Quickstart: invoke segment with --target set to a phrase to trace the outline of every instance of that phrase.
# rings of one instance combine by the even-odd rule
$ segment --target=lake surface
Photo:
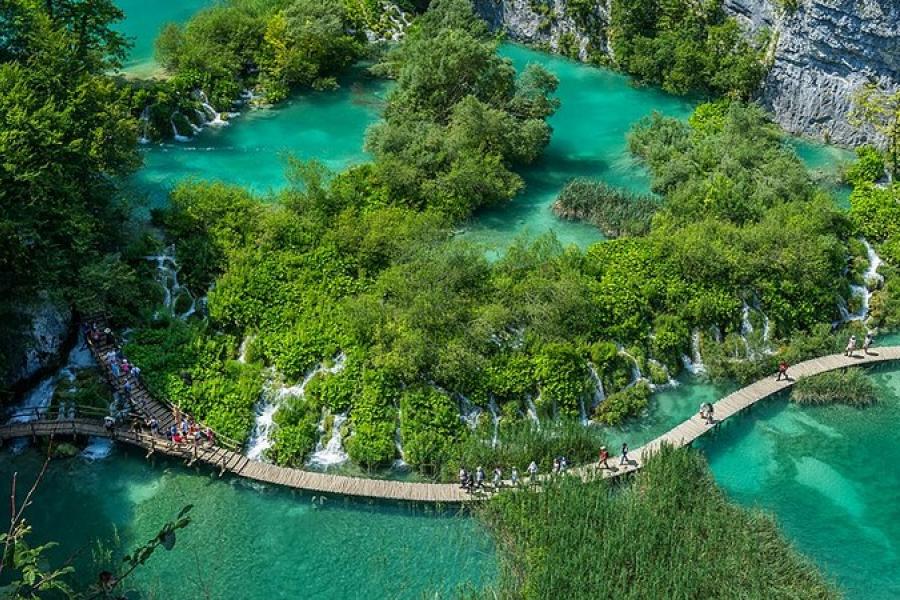
[[[76,566],[89,583],[110,563],[93,561],[91,541],[98,540],[109,548],[116,538],[125,552],[148,540],[186,504],[193,504],[193,524],[178,533],[173,551],[159,550],[137,574],[133,583],[152,598],[238,598],[242,600],[371,598],[376,599],[419,599],[439,592],[450,595],[461,586],[477,590],[498,578],[493,542],[475,518],[392,504],[359,502],[330,495],[321,506],[311,495],[216,476],[205,469],[190,470],[170,460],[144,461],[143,456],[118,446],[108,458],[92,463],[79,458],[53,462],[27,516],[36,533],[31,542],[54,540],[62,544],[50,555],[60,562],[82,547]],[[7,450],[0,453],[0,483],[7,490],[13,471],[20,472],[19,487],[30,485],[40,468],[42,458],[35,449],[12,459]],[[3,502],[0,517],[8,521],[8,502]]]

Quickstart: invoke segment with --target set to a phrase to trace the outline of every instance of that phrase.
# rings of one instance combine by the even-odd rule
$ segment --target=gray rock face
[[[32,378],[41,372],[55,365],[60,360],[62,351],[72,327],[72,314],[67,305],[51,300],[48,296],[43,296],[20,308],[15,320],[19,325],[19,334],[4,341],[5,353],[9,358],[2,372],[0,382],[5,387],[13,387]]]
[[[514,41],[530,44],[548,46],[552,51],[566,54],[570,42],[577,48],[574,58],[584,61],[588,60],[591,51],[605,53],[607,50],[605,40],[592,40],[590,35],[577,25],[575,18],[569,12],[566,0],[474,0],[476,10],[483,19],[488,22],[492,30],[503,31]],[[599,0],[590,19],[602,27],[608,21],[607,0]],[[544,6],[543,14],[535,8],[539,6]]]
[[[900,86],[900,3],[895,0],[802,0],[797,10],[776,20],[774,30],[778,36],[773,65],[765,81],[761,95],[763,103],[772,110],[777,121],[788,131],[846,145],[852,145],[868,142],[881,142],[872,131],[862,130],[850,124],[847,117],[852,108],[854,93],[867,82],[877,82],[892,91]],[[738,0],[749,3],[761,0]]]
[[[760,99],[773,113],[777,122],[790,132],[845,145],[854,145],[867,142],[882,142],[872,130],[863,130],[850,124],[847,117],[852,107],[853,95],[865,82],[877,82],[889,90],[900,88],[900,0],[797,0],[798,6],[795,11],[784,11],[775,0],[723,0],[725,10],[736,18],[752,35],[767,28],[773,36],[772,66],[760,90]],[[568,34],[574,35],[579,45],[578,58],[585,60],[591,51],[608,52],[605,42],[599,45],[579,29],[575,21],[567,12],[566,0],[475,0],[476,8],[494,29],[505,30],[512,39],[526,43],[545,44],[555,51],[560,51],[560,38]],[[594,18],[601,24],[608,23],[609,0],[597,0]],[[534,7],[540,4],[548,6],[552,18],[539,14]]]

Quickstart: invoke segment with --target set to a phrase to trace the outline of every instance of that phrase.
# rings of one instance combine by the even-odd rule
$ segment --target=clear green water
[[[185,505],[192,502],[194,523],[178,535],[178,541],[172,552],[158,551],[135,581],[155,598],[196,597],[272,600],[276,599],[421,598],[434,591],[449,593],[461,586],[481,587],[498,577],[493,543],[475,519],[397,505],[357,502],[330,496],[321,507],[315,505],[312,496],[231,479],[220,480],[207,472],[188,470],[177,463],[157,460],[155,465],[118,447],[108,459],[91,464],[77,458],[53,463],[28,515],[38,539],[60,541],[55,557],[61,560],[94,538],[107,543],[117,535],[126,550],[144,542]],[[0,485],[7,491],[14,469],[30,485],[42,462],[36,450],[11,460],[7,452],[0,453]],[[79,570],[91,579],[97,571],[88,548],[78,561]],[[8,502],[3,502],[0,518],[8,519]]]
[[[519,235],[534,236],[553,230],[563,244],[584,247],[603,238],[595,228],[587,224],[563,222],[551,212],[551,204],[567,181],[575,177],[602,179],[611,185],[639,192],[649,191],[649,178],[644,169],[632,158],[627,149],[626,133],[636,121],[656,111],[672,117],[686,118],[692,111],[695,103],[688,99],[671,96],[655,89],[633,87],[627,77],[605,69],[596,68],[513,44],[504,44],[501,53],[511,59],[520,71],[529,63],[539,63],[556,75],[560,82],[557,95],[561,102],[560,110],[549,120],[554,130],[551,141],[542,158],[522,173],[526,183],[525,191],[507,206],[480,214],[464,237],[501,252]]]
[[[900,367],[892,366],[869,371],[879,389],[879,406],[863,410],[846,407],[802,408],[777,398],[763,403],[744,416],[724,426],[722,431],[702,443],[717,479],[729,495],[740,503],[774,513],[787,536],[828,574],[850,598],[869,599],[900,597],[900,513],[897,502],[900,480],[897,465],[900,461]]]
[[[335,172],[368,159],[363,147],[365,130],[379,115],[388,84],[365,76],[364,69],[360,67],[342,81],[337,91],[311,93],[300,95],[274,108],[248,111],[235,118],[229,126],[209,127],[186,143],[173,142],[143,147],[144,166],[132,179],[138,191],[149,196],[153,205],[162,203],[174,183],[185,178],[214,179],[240,185],[261,193],[278,189],[286,185],[285,170],[287,156],[303,159],[317,159]]]

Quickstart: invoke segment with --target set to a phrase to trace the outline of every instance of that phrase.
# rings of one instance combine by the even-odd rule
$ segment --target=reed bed
[[[626,190],[614,188],[604,183],[577,178],[566,185],[554,203],[553,210],[559,217],[570,220],[584,220],[594,225],[610,238],[638,236],[648,234],[652,217],[661,206],[661,201],[654,196],[635,194]]]
[[[791,394],[791,400],[799,404],[808,405],[819,405],[844,404],[856,407],[866,407],[877,403],[877,392],[874,384],[861,368],[851,368],[846,370],[829,372],[799,380],[794,387]]]
[[[474,599],[614,599],[769,598],[815,599],[839,597],[837,590],[785,540],[773,519],[757,511],[746,510],[729,502],[718,488],[703,457],[694,450],[665,448],[629,482],[613,484],[598,479],[585,482],[565,475],[538,490],[497,496],[476,511],[495,533],[501,557],[501,579],[496,587],[468,595]]]

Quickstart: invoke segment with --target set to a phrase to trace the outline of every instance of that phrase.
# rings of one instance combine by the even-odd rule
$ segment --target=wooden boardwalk
[[[252,480],[318,493],[429,503],[463,503],[486,495],[473,496],[453,484],[417,483],[332,475],[279,466],[249,459],[240,452],[240,448],[202,443],[198,445],[191,443],[175,444],[162,437],[121,427],[107,429],[100,419],[78,418],[46,418],[0,426],[0,441],[17,437],[66,436],[75,435],[105,437],[143,448],[149,456],[155,453],[182,458],[190,465],[199,463]],[[860,351],[855,358],[832,355],[803,362],[790,368],[791,380],[775,381],[774,376],[758,381],[727,396],[714,404],[715,422],[722,422],[757,402],[792,386],[797,379],[847,367],[900,360],[900,346],[877,348],[871,355],[863,357]],[[584,477],[594,474],[604,477],[615,477],[640,469],[647,458],[665,444],[677,447],[687,446],[714,427],[695,415],[651,442],[630,452],[628,464],[619,466],[619,457],[611,457],[609,463],[613,468],[607,470],[591,465],[571,470]],[[134,386],[129,395],[132,404],[144,413],[157,418],[163,431],[175,422],[170,406],[151,397],[143,385]],[[100,366],[106,371],[113,386],[122,393],[121,380],[113,376],[104,356],[109,347],[99,346],[93,350]]]

